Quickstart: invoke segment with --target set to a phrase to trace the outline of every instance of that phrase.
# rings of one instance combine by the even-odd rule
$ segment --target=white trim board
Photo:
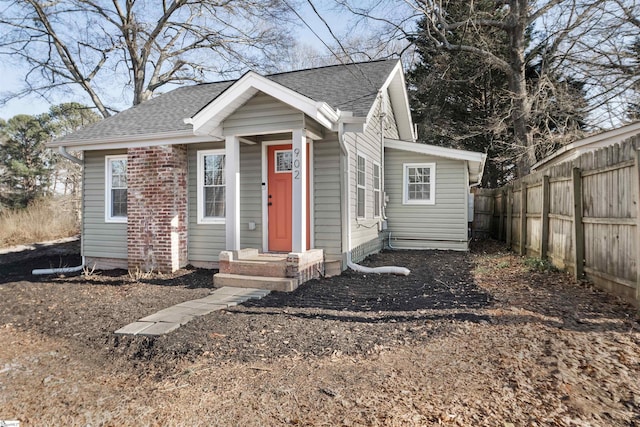
[[[103,139],[88,139],[74,141],[62,142],[53,141],[47,144],[47,147],[53,148],[63,146],[70,149],[80,151],[115,149],[164,145],[181,144],[187,144],[205,142],[216,142],[223,141],[223,139],[217,139],[210,136],[195,136],[191,130],[182,131],[134,135],[130,135],[114,137]]]
[[[315,101],[254,72],[249,71],[193,116],[183,119],[185,123],[193,125],[193,133],[197,135],[208,135],[218,127],[234,111],[260,91],[306,114],[328,129],[333,129],[339,118],[339,112],[335,111],[327,103]]]
[[[423,154],[433,156],[458,160],[466,161],[469,173],[469,177],[470,181],[477,182],[481,181],[487,155],[483,153],[469,151],[442,147],[426,144],[390,139],[385,138],[384,143],[384,147]]]

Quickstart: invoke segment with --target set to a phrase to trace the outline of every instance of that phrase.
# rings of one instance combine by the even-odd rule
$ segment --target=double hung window
[[[412,163],[410,164],[404,164],[404,170],[403,177],[404,187],[403,204],[435,204],[435,163],[416,164]]]
[[[198,151],[197,182],[197,217],[198,223],[222,223],[225,219],[225,157],[224,150],[205,150],[203,151]]]
[[[366,161],[364,157],[358,154],[357,159],[357,218],[364,218],[366,214]]]
[[[126,155],[119,155],[117,156],[106,156],[106,174],[105,179],[106,183],[105,206],[105,222],[127,222],[127,159]]]

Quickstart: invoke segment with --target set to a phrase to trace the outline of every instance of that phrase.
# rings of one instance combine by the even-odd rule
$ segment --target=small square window
[[[404,164],[404,187],[403,204],[435,204],[435,163],[428,163],[426,164]]]
[[[282,151],[275,151],[275,157],[276,155],[275,164],[276,168],[275,173],[284,173],[292,171],[292,150],[284,150]]]

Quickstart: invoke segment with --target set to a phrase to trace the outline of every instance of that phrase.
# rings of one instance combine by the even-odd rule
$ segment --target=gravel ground
[[[477,244],[472,253],[429,251],[390,251],[368,258],[364,265],[403,265],[413,270],[410,276],[379,276],[346,272],[340,276],[308,282],[293,293],[273,293],[263,299],[198,318],[164,337],[116,337],[112,331],[145,315],[185,300],[200,298],[211,292],[211,271],[186,269],[171,275],[130,275],[125,271],[98,272],[70,277],[31,277],[30,269],[77,264],[77,245],[53,253],[44,247],[39,254],[0,256],[0,419],[20,419],[24,425],[437,425],[565,425],[640,426],[640,326],[635,310],[585,284],[576,284],[564,273],[531,269],[524,260],[491,243]]]

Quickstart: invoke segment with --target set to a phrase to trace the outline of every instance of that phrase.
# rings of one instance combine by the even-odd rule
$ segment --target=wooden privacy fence
[[[474,223],[474,237],[493,237],[506,242],[509,247],[521,254],[547,259],[560,268],[572,271],[577,280],[585,279],[640,308],[640,217],[637,204],[640,199],[640,164],[639,159],[640,135],[621,143],[584,154],[572,161],[556,165],[513,182],[500,189],[478,189],[475,194]]]

